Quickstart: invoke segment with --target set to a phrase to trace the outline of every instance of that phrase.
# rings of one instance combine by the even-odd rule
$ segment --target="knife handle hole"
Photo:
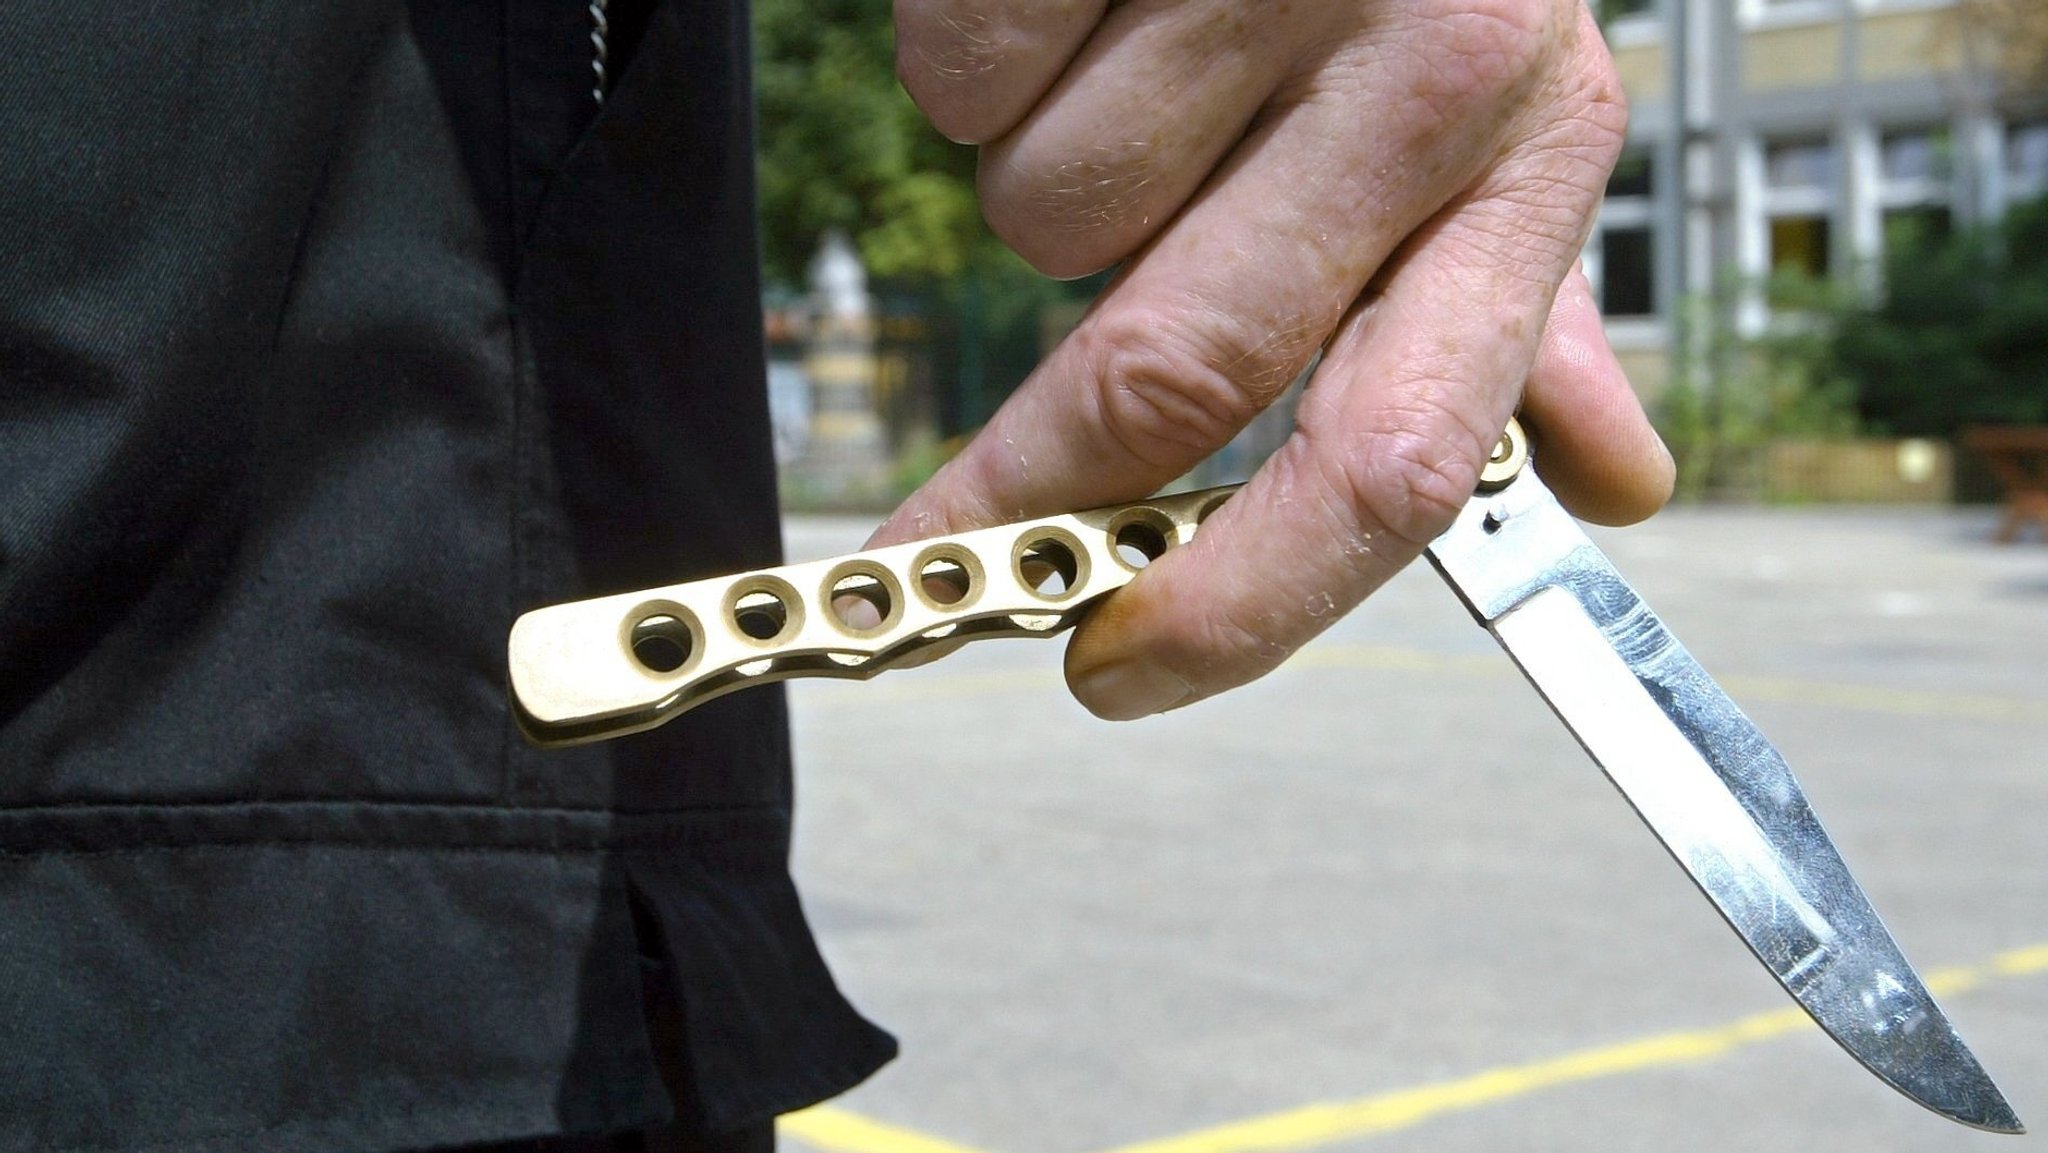
[[[696,648],[695,634],[689,623],[678,616],[657,612],[640,619],[630,630],[628,640],[630,650],[638,663],[650,673],[675,673],[688,664]]]

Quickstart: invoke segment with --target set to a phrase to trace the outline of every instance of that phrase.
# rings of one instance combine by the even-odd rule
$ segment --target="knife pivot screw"
[[[1517,420],[1511,419],[1491,451],[1479,479],[1478,490],[1483,493],[1491,493],[1503,489],[1517,478],[1529,461],[1530,449],[1528,437]]]

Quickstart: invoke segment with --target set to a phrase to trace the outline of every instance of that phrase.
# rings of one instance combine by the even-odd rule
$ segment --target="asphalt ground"
[[[904,1056],[851,1095],[782,1122],[783,1148],[801,1153],[1233,1153],[1254,1150],[1982,1150],[2040,1147],[2044,1138],[1982,1135],[1929,1114],[1874,1079],[1806,1022],[1427,566],[1419,564],[1262,683],[1169,715],[1119,726],[1093,720],[1063,692],[1057,640],[995,640],[872,682],[792,685],[799,766],[798,881],[843,989],[904,1042]],[[1636,529],[1595,532],[1619,567],[1784,752],[1857,877],[2023,1119],[2048,1129],[2048,666],[2048,545],[1992,546],[1989,515],[1973,512],[1675,509]],[[789,527],[792,560],[857,549],[868,523],[798,518]]]

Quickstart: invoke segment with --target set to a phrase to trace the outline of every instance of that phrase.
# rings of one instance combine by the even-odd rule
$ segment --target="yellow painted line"
[[[1717,1059],[1742,1048],[1815,1027],[1805,1012],[1794,1005],[1709,1028],[1670,1032],[1347,1101],[1315,1104],[1165,1138],[1116,1147],[1103,1153],[1275,1153],[1307,1149],[1409,1129],[1443,1115],[1490,1106],[1552,1088]],[[784,1116],[777,1131],[824,1153],[986,1153],[979,1150],[827,1105]],[[1924,977],[1929,990],[1941,996],[1961,995],[1997,979],[2025,977],[2048,972],[2048,942],[2001,952],[1983,964],[1931,970]]]
[[[1897,714],[2027,723],[2048,723],[2048,701],[1984,694],[1955,693],[1759,677],[1732,676],[1722,680],[1732,695],[1790,703]]]
[[[1268,1153],[1307,1149],[1411,1128],[1440,1115],[1484,1107],[1559,1086],[1711,1060],[1739,1048],[1814,1027],[1804,1011],[1795,1006],[1750,1016],[1720,1027],[1668,1033],[1513,1066],[1504,1066],[1460,1078],[1343,1102],[1316,1104],[1162,1139],[1118,1147],[1104,1153]],[[1960,995],[1999,977],[2016,977],[2048,972],[2048,942],[1998,954],[1983,965],[1929,971],[1925,983],[1938,995]]]
[[[1973,967],[1952,967],[1928,971],[1922,975],[1923,982],[1931,993],[1939,997],[1955,996],[1970,992],[1982,985],[1991,974],[1988,966]]]
[[[1394,646],[1324,643],[1310,645],[1291,658],[1287,667],[1323,668],[1354,668],[1387,671],[1409,671],[1507,677],[1517,676],[1517,670],[1504,653],[1493,651],[1470,653],[1444,653]]]
[[[1795,1007],[1747,1017],[1720,1028],[1664,1034],[1521,1065],[1499,1067],[1454,1080],[1425,1085],[1346,1102],[1313,1105],[1169,1138],[1120,1147],[1111,1153],[1246,1153],[1304,1149],[1411,1128],[1442,1114],[1473,1109],[1532,1094],[1551,1087],[1717,1058],[1736,1048],[1802,1029],[1810,1023],[1804,1011]]]
[[[797,1139],[825,1153],[983,1153],[971,1147],[949,1142],[909,1129],[884,1123],[830,1106],[816,1106],[781,1117],[777,1123],[778,1136]]]
[[[2000,976],[2026,976],[2048,971],[2048,942],[2040,945],[2008,951],[1995,956],[1991,963],[1992,969]]]

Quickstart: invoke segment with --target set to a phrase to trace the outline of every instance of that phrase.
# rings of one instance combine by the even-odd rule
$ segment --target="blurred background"
[[[1225,696],[1127,726],[1094,721],[1064,692],[1053,645],[994,642],[873,681],[790,684],[801,798],[793,864],[824,951],[853,1000],[903,1038],[904,1056],[844,1099],[783,1119],[782,1147],[795,1153],[1262,1153],[1280,1150],[1970,1151],[2039,1148],[1937,1119],[1870,1077],[1800,1016],[1432,573],[1415,565],[1271,675]],[[1616,348],[1681,464],[1680,503],[1647,524],[1594,536],[1784,753],[1867,892],[2024,1119],[2048,1124],[2048,684],[2048,547],[1996,543],[2048,530],[2048,9],[2044,0],[1641,0],[1600,5],[1634,117],[1586,259]],[[973,199],[973,155],[929,131],[893,80],[888,0],[756,0],[772,386],[793,561],[857,550],[879,514],[978,426],[1076,320],[1102,279],[1056,284],[1032,273],[985,232]],[[1189,480],[1241,480],[1290,430],[1283,402]]]
[[[1916,502],[1991,501],[2020,483],[2032,439],[1976,436],[1975,426],[2048,423],[2048,3],[2033,0],[1607,0],[1597,5],[1632,108],[1630,136],[1585,258],[1623,363],[1681,462],[1681,499]],[[929,129],[894,80],[888,0],[756,0],[760,165],[776,422],[785,498],[795,508],[882,508],[922,479],[989,414],[1072,325],[1107,275],[1062,284],[1035,274],[987,232],[974,201],[974,152]],[[1289,430],[1285,404],[1197,472],[1201,484],[1241,479]]]

